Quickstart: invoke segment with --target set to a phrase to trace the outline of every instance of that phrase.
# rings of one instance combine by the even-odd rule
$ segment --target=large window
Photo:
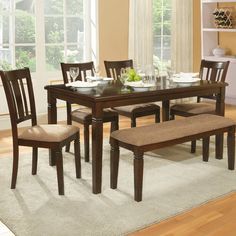
[[[166,72],[167,67],[170,66],[171,54],[171,13],[172,9],[171,4],[172,0],[153,0],[153,34],[154,40],[153,38],[154,51],[153,49],[154,55],[154,62],[158,67],[161,73]]]
[[[89,0],[0,0],[0,68],[6,69],[15,68],[21,68],[25,66],[30,67],[32,72],[43,70],[48,72],[52,71],[56,71],[60,69],[60,62],[64,61],[71,62],[75,62],[92,59],[91,38],[91,8]]]

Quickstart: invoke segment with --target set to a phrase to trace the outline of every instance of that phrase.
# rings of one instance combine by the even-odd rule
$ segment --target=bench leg
[[[204,162],[208,162],[209,156],[209,145],[210,137],[206,137],[208,138],[203,138],[202,141],[202,150],[203,160]]]
[[[110,188],[115,189],[117,188],[118,173],[119,165],[119,155],[120,155],[118,143],[117,142],[113,140],[114,141],[111,141],[110,159]]]
[[[216,150],[215,154],[215,158],[218,159],[223,159],[223,137],[224,139],[223,134],[224,133],[220,134],[219,134],[215,136],[215,150]]]
[[[195,153],[196,151],[196,140],[192,141],[191,142],[191,153]]]
[[[228,169],[230,170],[234,170],[235,160],[235,127],[232,127],[228,132],[227,138],[227,142],[228,158]]]
[[[142,201],[142,195],[143,177],[143,153],[134,153],[134,200],[138,202],[141,201]]]

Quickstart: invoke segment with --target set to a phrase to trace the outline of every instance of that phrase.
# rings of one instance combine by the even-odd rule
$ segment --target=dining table
[[[71,86],[67,86],[63,84],[55,85],[48,85],[44,87],[47,91],[48,111],[48,124],[57,124],[57,99],[62,100],[73,104],[77,104],[91,108],[92,112],[92,192],[95,194],[101,193],[102,189],[102,164],[103,142],[103,109],[121,106],[144,103],[161,102],[162,104],[162,122],[169,120],[169,115],[170,101],[174,99],[189,98],[199,96],[207,96],[214,95],[216,98],[216,111],[218,115],[224,115],[225,109],[225,88],[228,83],[201,80],[199,81],[188,83],[178,83],[164,77],[160,77],[153,86],[151,86],[140,88],[123,84],[119,81],[110,81],[106,83],[98,83],[97,86],[87,89]],[[218,136],[219,145],[217,145],[216,155],[218,155],[220,159],[223,154],[223,137]],[[51,149],[49,160],[49,165],[55,165],[55,153]]]

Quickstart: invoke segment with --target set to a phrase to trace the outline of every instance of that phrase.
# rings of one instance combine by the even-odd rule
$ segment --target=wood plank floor
[[[236,193],[232,193],[228,195],[201,206],[193,209],[187,212],[153,225],[142,230],[130,234],[130,236],[142,236],[146,235],[155,236],[236,236]],[[0,157],[7,156],[11,156],[12,151],[11,130],[7,130],[5,131],[0,131]],[[226,105],[226,117],[233,118],[236,122],[236,106]],[[143,125],[150,124],[154,122],[154,117],[150,116],[151,117],[142,118],[138,119],[137,125]],[[130,127],[130,120],[126,118],[121,117],[120,122],[120,128]],[[105,123],[104,128],[104,136],[107,137],[109,136],[109,125]],[[31,148],[21,147],[20,152],[31,152]],[[0,225],[0,236],[6,235],[1,233],[1,223]],[[236,179],[235,181],[235,187],[236,185]],[[83,138],[81,135],[81,139]]]

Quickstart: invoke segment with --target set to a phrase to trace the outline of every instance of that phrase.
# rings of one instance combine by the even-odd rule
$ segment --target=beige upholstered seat
[[[199,114],[205,114],[203,113],[211,114],[215,114],[215,104],[210,103],[206,103],[202,102],[200,103],[194,103],[176,104],[171,107],[172,111],[172,112],[179,111],[185,113],[194,115]]]
[[[86,108],[77,109],[71,112],[72,120],[81,123],[87,122],[90,123],[92,122],[92,110],[89,108],[84,107]],[[111,119],[115,116],[117,116],[117,112],[114,111],[108,108],[109,109],[104,109],[103,114],[104,119],[106,119],[111,118]]]
[[[222,128],[228,126],[235,125],[235,122],[227,118],[209,114],[203,114],[201,115],[193,116],[186,118],[178,120],[174,120],[166,122],[154,124],[146,126],[138,127],[130,129],[126,129],[114,131],[111,135],[111,137],[121,142],[135,146],[142,146],[154,144],[159,143],[169,142],[172,140],[180,139],[187,136],[194,135],[216,129]],[[195,124],[199,121],[199,125]]]
[[[79,128],[76,127],[71,125],[58,125],[54,124],[56,125],[37,125],[29,128],[20,133],[18,137],[19,139],[30,140],[46,142],[61,142],[71,136],[79,132]]]

